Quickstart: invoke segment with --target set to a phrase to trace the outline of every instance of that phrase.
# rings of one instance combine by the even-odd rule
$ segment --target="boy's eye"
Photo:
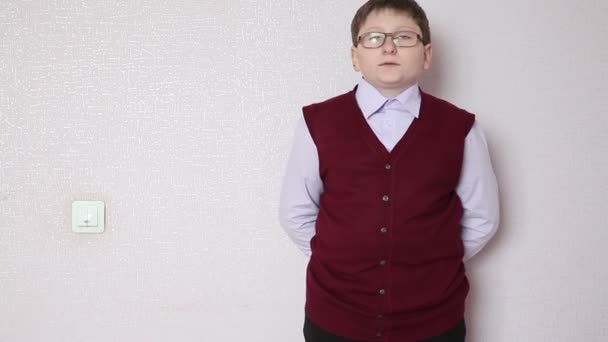
[[[395,35],[395,37],[396,39],[405,41],[410,40],[415,38],[410,34],[406,33],[402,33]]]
[[[384,39],[384,35],[380,34],[370,34],[368,37],[368,41],[373,42],[377,42],[383,39]]]

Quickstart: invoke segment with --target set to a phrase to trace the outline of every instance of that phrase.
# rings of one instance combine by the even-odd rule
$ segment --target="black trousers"
[[[306,342],[366,342],[364,341],[359,341],[345,338],[334,335],[324,330],[318,326],[307,317],[305,317],[304,327],[303,331]],[[440,335],[419,341],[420,342],[465,342],[466,330],[465,321],[461,320],[459,323],[446,332]]]

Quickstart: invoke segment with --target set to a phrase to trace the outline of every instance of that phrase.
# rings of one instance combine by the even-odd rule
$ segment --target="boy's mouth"
[[[380,66],[399,66],[399,64],[397,63],[391,62],[388,62],[380,64]]]

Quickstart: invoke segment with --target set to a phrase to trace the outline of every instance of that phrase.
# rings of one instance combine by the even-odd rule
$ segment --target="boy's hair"
[[[358,44],[358,35],[362,26],[370,14],[375,11],[385,9],[389,9],[408,14],[420,28],[422,32],[422,41],[424,46],[431,42],[431,38],[429,22],[424,11],[418,3],[414,0],[370,0],[358,9],[351,23],[351,33],[353,45],[355,48]]]

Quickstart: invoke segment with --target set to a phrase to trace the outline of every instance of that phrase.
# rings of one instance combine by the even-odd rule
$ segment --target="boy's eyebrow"
[[[392,32],[407,31],[412,31],[418,33],[418,29],[413,28],[415,27],[403,26],[399,26]],[[369,32],[385,32],[382,28],[373,26],[375,27],[366,28],[362,28],[361,31],[362,33]]]

